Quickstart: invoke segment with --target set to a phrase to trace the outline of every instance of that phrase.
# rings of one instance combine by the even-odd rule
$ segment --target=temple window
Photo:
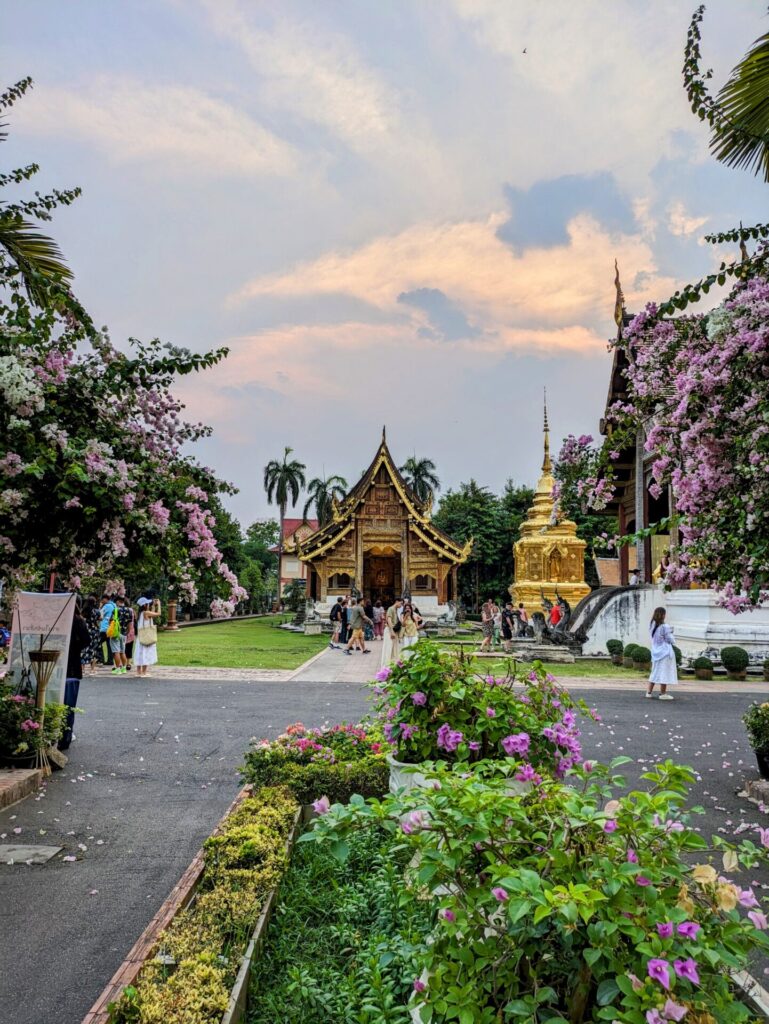
[[[338,573],[329,578],[328,589],[330,590],[349,589],[351,585],[351,578],[349,574],[343,573]]]
[[[432,590],[436,589],[436,580],[434,577],[427,575],[417,575],[414,582],[415,590]]]

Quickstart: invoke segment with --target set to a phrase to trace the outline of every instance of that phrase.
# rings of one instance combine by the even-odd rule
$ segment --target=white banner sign
[[[29,676],[34,686],[36,681],[29,658],[29,652],[42,649],[60,651],[46,691],[46,701],[63,702],[67,661],[75,604],[75,595],[70,593],[51,594],[27,592],[19,592],[13,606],[12,635],[8,664],[8,669],[18,683],[24,670],[29,670]]]

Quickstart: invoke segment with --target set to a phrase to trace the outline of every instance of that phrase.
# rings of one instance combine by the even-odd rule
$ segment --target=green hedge
[[[331,803],[347,803],[352,795],[357,793],[364,797],[380,797],[388,791],[389,779],[389,767],[383,756],[369,755],[355,761],[332,763],[322,761],[300,764],[288,759],[282,761],[275,759],[267,763],[248,753],[242,772],[243,778],[256,788],[266,785],[278,785],[286,787],[301,804],[308,804],[322,796],[327,796]]]
[[[623,652],[623,656],[632,660],[634,657],[634,653],[638,646],[637,644],[633,643],[628,643],[624,648]]]
[[[729,672],[742,672],[746,670],[749,664],[749,655],[745,650],[737,646],[730,646],[722,649],[720,653],[721,659],[725,669]]]
[[[713,670],[714,666],[712,660],[705,656],[701,656],[694,659],[693,666],[694,670]]]
[[[651,652],[649,648],[640,645],[636,645],[632,656],[634,663],[642,664],[645,665],[651,663]]]
[[[621,640],[617,639],[611,639],[607,641],[606,645],[609,655],[613,656],[623,656],[623,644]]]

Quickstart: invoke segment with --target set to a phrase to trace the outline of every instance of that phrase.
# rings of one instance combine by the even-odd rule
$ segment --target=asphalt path
[[[0,865],[0,1021],[4,1024],[78,1024],[230,803],[239,786],[237,769],[250,736],[273,736],[298,719],[309,725],[359,718],[366,710],[366,690],[354,683],[140,680],[86,679],[80,693],[85,714],[78,717],[70,764],[52,777],[43,795],[0,813],[0,841],[62,845],[65,850],[44,866]],[[644,699],[640,688],[575,693],[597,708],[603,721],[584,725],[584,756],[605,760],[625,754],[634,760],[621,770],[632,786],[651,765],[668,757],[693,767],[699,776],[691,797],[706,812],[694,822],[706,834],[734,835],[767,824],[765,812],[737,794],[745,781],[758,773],[739,718],[752,699],[751,693],[680,693],[672,703]],[[769,876],[756,871],[749,880],[769,889]]]

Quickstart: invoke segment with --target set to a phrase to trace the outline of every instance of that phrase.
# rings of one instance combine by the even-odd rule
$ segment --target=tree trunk
[[[279,537],[278,548],[278,570],[277,593],[277,604],[276,611],[280,611],[282,600],[282,565],[284,537],[284,523],[286,507],[283,503],[280,507]]]

